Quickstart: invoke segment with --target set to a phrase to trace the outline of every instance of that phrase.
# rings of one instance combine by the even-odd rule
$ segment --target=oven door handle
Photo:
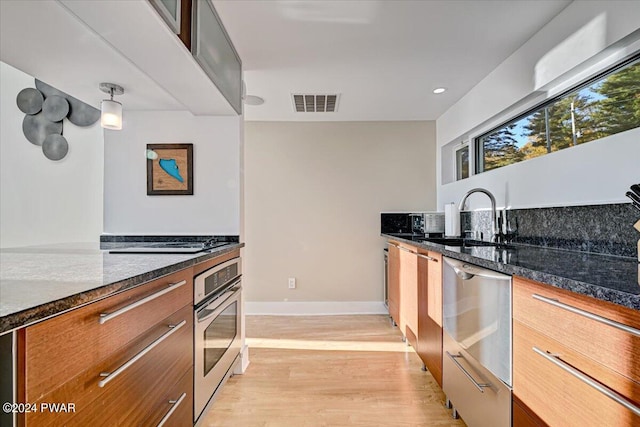
[[[220,306],[234,295],[240,291],[241,287],[234,287],[229,290],[225,292],[202,308],[198,310],[196,318],[198,323],[204,322],[208,319],[217,315],[220,310],[218,310],[219,306]],[[207,310],[208,306],[209,307],[213,305],[218,306],[213,310]],[[206,312],[211,312],[202,317],[200,317],[200,314]],[[236,283],[240,281],[238,280]]]
[[[241,259],[238,257],[232,259],[221,264],[215,266],[196,275],[193,279],[205,278],[225,269],[227,267],[237,262],[239,268],[238,269],[238,273],[242,272],[241,271]]]

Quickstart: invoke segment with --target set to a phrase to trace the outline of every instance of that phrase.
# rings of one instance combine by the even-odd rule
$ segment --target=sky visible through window
[[[530,115],[516,122],[513,131],[515,136],[516,142],[517,147],[520,149],[528,142],[529,138],[528,136],[529,134],[525,127],[530,122]],[[595,102],[606,98],[604,96],[595,91],[599,85],[600,87],[603,82],[598,82],[591,86],[584,88],[578,92],[580,97],[581,96],[587,97]]]

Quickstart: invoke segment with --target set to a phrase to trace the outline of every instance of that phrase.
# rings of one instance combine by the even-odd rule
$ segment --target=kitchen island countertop
[[[638,261],[634,258],[599,254],[519,244],[511,245],[509,249],[503,249],[492,247],[454,247],[423,241],[417,241],[406,235],[382,234],[386,239],[409,244],[423,249],[435,251],[449,257],[474,264],[510,275],[515,275],[630,308],[640,311],[640,286],[638,282]]]
[[[108,249],[101,249],[100,243],[70,243],[49,245],[0,249],[0,334],[35,322],[65,311],[106,297],[243,247],[244,243],[234,243],[194,254],[110,254],[107,250],[119,247],[133,246],[131,243],[113,243],[107,244]]]

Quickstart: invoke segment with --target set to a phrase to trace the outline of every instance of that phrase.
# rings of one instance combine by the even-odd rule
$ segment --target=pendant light
[[[124,89],[119,85],[111,83],[100,83],[99,87],[101,91],[110,94],[110,99],[101,100],[101,126],[106,129],[117,130],[122,130],[122,104],[113,100],[114,95],[121,95],[124,93]]]

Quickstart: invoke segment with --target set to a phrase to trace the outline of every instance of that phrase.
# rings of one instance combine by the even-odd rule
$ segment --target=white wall
[[[628,201],[624,195],[630,185],[640,181],[640,127],[636,129],[516,164],[483,173],[471,178],[451,183],[441,187],[440,200],[444,203],[458,203],[469,188],[478,187],[486,188],[494,194],[499,207],[516,208],[528,208],[610,203]],[[473,207],[489,207],[489,199],[481,195],[470,198]]]
[[[85,128],[76,127],[65,119],[63,125],[63,134],[69,143],[69,151],[66,157],[59,161],[48,160],[43,154],[41,148],[30,143],[22,132],[23,113],[17,108],[16,99],[18,92],[27,87],[35,87],[34,78],[0,61],[0,82],[1,86],[0,113],[0,247],[9,247],[66,242],[97,241],[102,231],[103,191],[103,133],[99,123]]]
[[[578,81],[594,74],[639,49],[640,45],[640,1],[574,1],[437,120],[438,172],[438,208],[443,209],[443,203],[458,202],[467,190],[474,187],[484,187],[495,193],[499,205],[520,208],[547,206],[606,203],[625,201],[624,194],[629,185],[640,180],[640,174],[637,160],[640,156],[640,128],[542,157],[477,175],[462,181],[449,183],[454,166],[448,151],[453,144],[464,139],[471,139],[566,89]]]
[[[178,111],[125,111],[122,131],[105,131],[105,167],[104,232],[114,234],[220,234],[238,235],[240,228],[240,145],[242,117],[193,116],[190,112]],[[194,196],[146,196],[146,145],[154,143],[194,143]]]
[[[381,312],[383,295],[383,239],[379,236],[381,211],[426,211],[435,209],[435,128],[432,122],[245,122],[245,217],[244,284],[248,311],[254,313],[302,313]],[[288,290],[287,277],[295,277],[299,283],[296,290]]]

